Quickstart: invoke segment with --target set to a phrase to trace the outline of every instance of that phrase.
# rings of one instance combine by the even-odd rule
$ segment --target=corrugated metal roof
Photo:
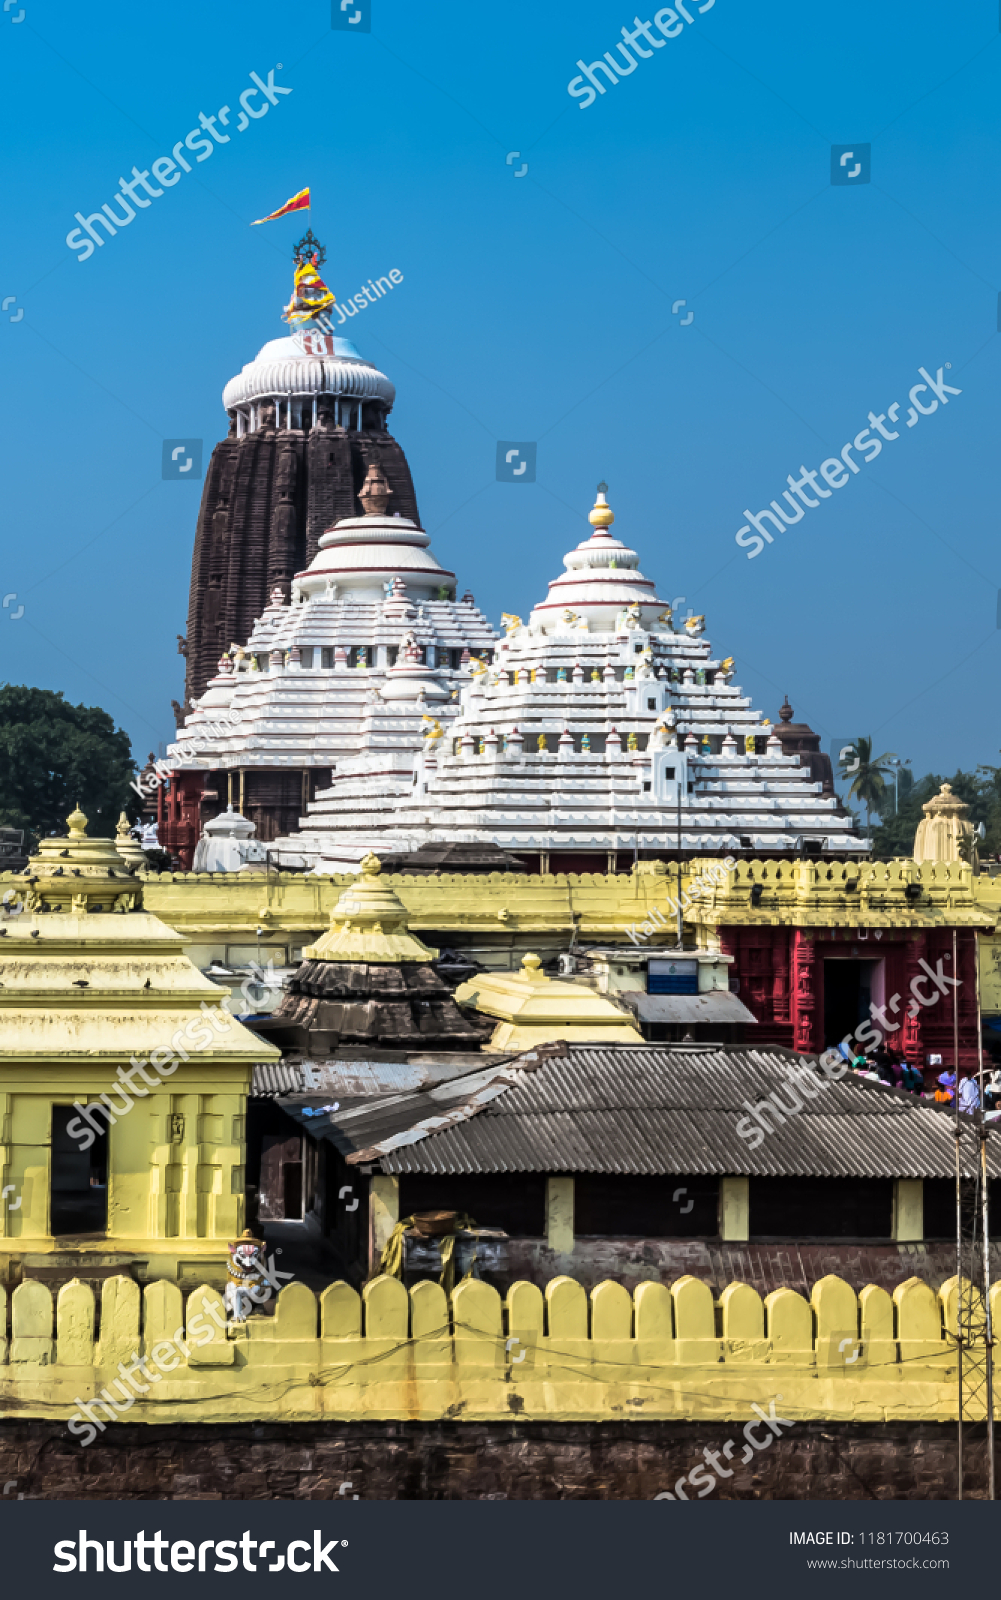
[[[620,991],[614,996],[645,1022],[686,1024],[707,1022],[714,1023],[755,1023],[756,1019],[735,994],[724,990],[711,990],[696,994],[650,994],[639,991]]]
[[[320,1116],[308,1115],[302,1100],[281,1099],[281,1106],[315,1138],[323,1138],[332,1143],[349,1162],[375,1162],[390,1148],[424,1138],[428,1133],[477,1114],[486,1101],[507,1091],[520,1073],[495,1065],[486,1065],[480,1071],[431,1087],[398,1094],[384,1093],[371,1098],[339,1104],[338,1109]]]
[[[276,1098],[281,1095],[298,1094],[303,1091],[303,1079],[301,1069],[296,1065],[292,1065],[282,1062],[254,1065],[250,1095],[259,1098]]]
[[[547,1060],[465,1122],[384,1155],[380,1168],[388,1173],[580,1172],[638,1174],[711,1174],[854,1177],[950,1177],[954,1170],[953,1118],[924,1102],[853,1075],[833,1084],[812,1073],[813,1099],[798,1095],[802,1108],[782,1121],[772,1114],[773,1129],[755,1149],[736,1131],[751,1104],[776,1091],[783,1106],[793,1105],[788,1073],[806,1061],[786,1051],[571,1045],[566,1056]],[[976,1154],[971,1122],[962,1119],[971,1132],[964,1143],[971,1168]],[[1001,1159],[989,1145],[990,1173],[1001,1177]],[[458,1093],[462,1081],[448,1087]]]

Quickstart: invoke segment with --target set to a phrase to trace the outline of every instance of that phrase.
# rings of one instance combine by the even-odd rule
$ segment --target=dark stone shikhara
[[[454,1002],[451,991],[427,962],[380,963],[304,961],[289,985],[278,1010],[269,1021],[254,1025],[270,1042],[314,1054],[326,1054],[342,1046],[366,1046],[390,1049],[478,1050],[492,1030],[493,1022],[474,1022],[465,1017]]]
[[[386,430],[387,407],[381,399],[363,402],[361,431],[334,424],[334,395],[317,397],[317,426],[305,430],[277,427],[274,402],[261,402],[262,428],[238,438],[234,413],[228,437],[216,445],[205,479],[193,553],[187,632],[186,702],[202,695],[224,651],[248,638],[276,586],[289,598],[292,577],[314,558],[321,533],[340,519],[363,514],[358,496],[370,464],[379,464],[393,493],[392,510],[420,525],[411,472],[402,448]]]

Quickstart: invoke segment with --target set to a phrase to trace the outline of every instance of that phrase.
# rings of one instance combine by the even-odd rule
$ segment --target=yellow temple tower
[[[253,1065],[280,1057],[221,1007],[225,992],[203,977],[185,954],[186,940],[142,907],[142,885],[111,840],[88,838],[85,816],[77,809],[68,819],[69,835],[44,840],[0,914],[0,1277],[40,1278],[53,1283],[72,1278],[99,1279],[124,1272],[140,1280],[167,1278],[189,1285],[224,1278],[228,1241],[244,1229],[245,1113]]]

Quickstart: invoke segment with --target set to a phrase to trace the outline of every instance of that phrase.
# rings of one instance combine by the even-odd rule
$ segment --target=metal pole
[[[954,1083],[954,1111],[956,1202],[957,1316],[958,1415],[957,1464],[958,1501],[963,1499],[963,1339],[962,1316],[962,1232],[961,1183],[962,1173],[961,1150],[961,1129],[959,1119],[959,1054],[958,987],[954,986],[952,992],[953,1007]],[[957,933],[955,927],[952,932],[952,967],[954,980],[957,973]]]
[[[988,1127],[984,1119],[984,1072],[979,969],[979,932],[973,930],[979,1093],[980,1099],[979,1125],[981,1184],[983,1283],[985,1310],[985,1378],[988,1464],[988,1482],[987,1499],[996,1500],[994,1431],[992,1315],[990,1297],[991,1286],[988,1170],[987,1149]]]
[[[679,775],[677,791],[677,946],[680,951],[684,946],[684,930],[682,900],[682,875],[681,852],[682,844],[681,821],[681,779]],[[682,769],[679,766],[679,774]]]

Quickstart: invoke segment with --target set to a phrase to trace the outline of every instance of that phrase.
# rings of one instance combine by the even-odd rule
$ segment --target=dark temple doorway
[[[876,960],[826,958],[823,963],[824,987],[824,1048],[835,1046],[848,1035],[853,1034],[860,1023],[869,1019],[871,1002],[880,998],[874,994],[875,982],[881,963]]]
[[[88,1149],[80,1150],[81,1139],[67,1131],[70,1121],[81,1123],[75,1106],[53,1105],[52,1110],[50,1188],[50,1227],[52,1235],[101,1234],[107,1232],[107,1202],[108,1138],[107,1129],[97,1134]]]

